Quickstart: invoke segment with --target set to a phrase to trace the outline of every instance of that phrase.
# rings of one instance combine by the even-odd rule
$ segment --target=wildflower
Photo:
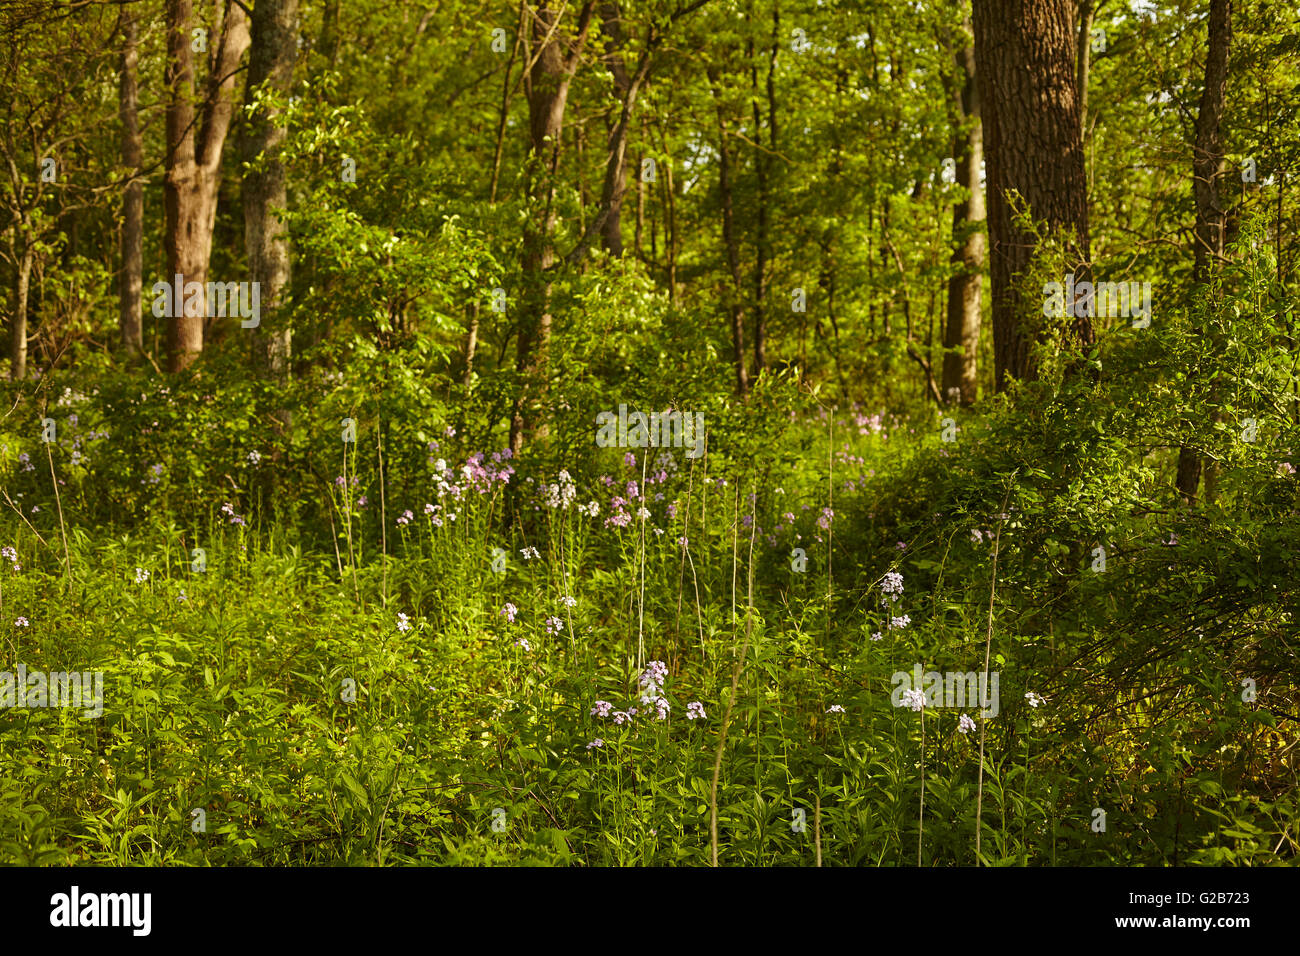
[[[180,602],[187,602],[188,598],[184,590],[181,589],[176,599]]]
[[[518,608],[512,603],[506,603],[502,608],[499,613],[507,618],[507,623],[514,623]]]
[[[831,508],[827,507],[822,509],[821,517],[819,517],[817,524],[823,530],[829,530],[832,521],[834,516],[834,512]]]
[[[23,452],[18,455],[18,460],[23,466],[23,471],[34,471],[35,467],[31,463],[29,453]]]
[[[909,615],[904,614],[900,617],[891,617],[891,629],[905,629],[911,623]]]
[[[257,450],[253,450],[248,453],[247,458],[248,461],[255,466],[259,464],[262,456]]]
[[[597,700],[590,711],[591,715],[603,718],[610,716],[612,709],[612,704],[603,700]]]
[[[644,687],[662,685],[666,679],[667,673],[667,668],[663,661],[650,661],[640,677],[640,685]]]
[[[522,648],[525,651],[531,651],[531,646],[526,638],[521,637],[515,642],[514,646]]]
[[[456,433],[456,429],[451,426],[447,426],[445,430],[445,436],[449,438],[455,437]]]
[[[902,695],[902,702],[903,706],[910,707],[914,712],[923,710],[925,703],[925,695],[921,690],[917,689],[906,690]]]
[[[409,631],[411,627],[408,616],[404,613],[398,613],[397,627],[399,631],[404,632]]]
[[[842,705],[837,704],[833,704],[828,708],[826,712],[827,714],[840,713],[844,713],[846,712]]]
[[[586,744],[586,749],[590,750],[594,748],[601,748],[605,745],[603,739],[597,738]]]
[[[135,583],[139,584],[146,583],[149,579],[150,575],[148,571],[140,567],[135,567]]]
[[[694,701],[687,705],[686,714],[687,720],[705,719],[706,715],[703,704],[698,701]]]
[[[432,515],[437,510],[435,506],[429,503],[426,503],[423,510],[426,515]]]
[[[368,503],[368,498],[364,495],[359,496],[356,503],[358,507],[364,508]]]
[[[414,516],[412,512],[408,508],[396,519],[396,522],[400,527],[410,523]]]
[[[540,559],[540,555],[538,551],[535,547],[526,547],[520,552],[524,560],[530,560],[534,558]]]
[[[1024,694],[1025,698],[1032,708],[1036,708],[1045,703],[1045,698],[1031,691]]]
[[[962,713],[959,718],[958,731],[964,734],[976,729],[976,724],[969,715]]]
[[[886,595],[894,595],[893,600],[897,601],[897,596],[903,592],[904,583],[902,574],[896,571],[892,571],[885,574],[881,584],[882,590]]]
[[[553,616],[546,619],[545,624],[545,628],[548,635],[559,635],[563,629],[563,621],[558,617]]]
[[[627,452],[624,456],[625,465],[629,467],[635,467],[637,463],[635,454],[631,452]]]
[[[1279,473],[1287,475],[1294,475],[1296,472],[1296,467],[1289,462],[1281,462],[1278,467]]]
[[[563,606],[571,608],[577,605],[576,599],[571,596],[565,595],[560,598],[560,602]]]
[[[971,539],[972,543],[977,545],[982,543],[982,532],[978,529],[972,529],[971,534]]]
[[[619,711],[614,711],[612,715],[616,725],[621,725],[630,720],[631,716],[627,712]]]
[[[906,549],[907,545],[902,541],[898,541],[896,545],[896,549],[901,551]]]
[[[20,616],[14,621],[14,625],[20,627],[29,627],[30,624],[27,618]]]
[[[670,705],[666,698],[660,697],[654,702],[657,709],[657,719],[661,721],[667,720],[669,713]]]
[[[883,635],[877,631],[872,634],[870,639],[874,641],[878,641],[882,639]]]

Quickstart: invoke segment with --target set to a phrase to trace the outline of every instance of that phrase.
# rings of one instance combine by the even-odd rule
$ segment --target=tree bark
[[[966,134],[955,137],[956,182],[966,196],[954,207],[953,224],[954,250],[952,260],[959,268],[949,281],[944,341],[945,351],[942,376],[943,395],[948,404],[970,405],[976,400],[978,380],[978,349],[981,327],[982,272],[985,266],[985,204],[981,176],[983,160],[983,137],[976,77],[976,65],[969,19],[960,35],[965,45],[955,53],[962,85],[955,97],[956,114],[960,122],[971,123]]]
[[[779,4],[773,2],[772,32],[766,79],[767,120],[770,152],[758,151],[755,160],[758,190],[756,257],[754,278],[754,346],[751,379],[756,380],[766,367],[766,305],[768,294],[768,264],[772,258],[769,230],[769,216],[771,159],[777,148],[777,108],[775,88],[775,70],[778,47],[779,17]],[[759,102],[758,71],[751,40],[751,100],[755,141],[759,141],[762,119]]]
[[[260,301],[264,312],[254,338],[262,368],[275,379],[287,379],[291,349],[291,326],[280,310],[292,276],[288,232],[275,210],[287,208],[287,175],[280,152],[288,135],[279,108],[264,106],[249,118],[244,129],[242,154],[245,163],[255,164],[243,177],[243,203],[246,253],[252,281],[260,283]],[[262,89],[281,97],[291,89],[297,50],[298,0],[259,0],[253,10],[246,102],[251,103],[256,92]]]
[[[748,396],[749,382],[745,359],[743,311],[741,305],[741,280],[738,243],[735,233],[731,172],[731,162],[726,121],[715,71],[709,69],[709,76],[715,101],[719,139],[719,187],[721,207],[723,239],[732,286],[729,305],[737,395],[743,399]]]
[[[1198,111],[1193,152],[1193,190],[1196,212],[1194,235],[1194,282],[1203,284],[1209,280],[1225,253],[1227,218],[1217,183],[1225,173],[1224,147],[1221,126],[1225,103],[1229,53],[1232,33],[1232,0],[1211,0],[1208,27],[1208,40],[1203,89]],[[1196,499],[1201,481],[1203,468],[1202,456],[1193,448],[1185,445],[1180,448],[1176,485],[1184,500],[1190,503]],[[1207,495],[1211,490],[1211,478],[1206,468]]]
[[[1030,216],[1050,233],[1061,233],[1067,250],[1067,265],[1081,282],[1090,280],[1087,201],[1075,64],[1074,0],[975,0],[973,7],[976,61],[986,154],[996,389],[1003,390],[1010,379],[1036,378],[1030,347],[1041,334],[1041,304],[1023,286],[1022,278],[1037,247],[1032,233],[1015,225],[1013,201],[1027,205]],[[1069,329],[1070,346],[1086,350],[1094,341],[1091,319],[1076,315]]]
[[[16,382],[25,378],[27,363],[27,332],[31,274],[35,257],[32,237],[25,223],[15,224],[18,242],[14,294],[14,312],[11,323],[10,356],[10,379]]]
[[[165,228],[164,244],[170,281],[180,274],[185,284],[206,282],[217,203],[222,153],[235,109],[233,93],[237,66],[250,41],[247,19],[240,4],[228,3],[223,21],[220,41],[211,58],[201,125],[196,131],[191,26],[193,17],[192,0],[166,0],[167,61],[163,79],[170,95],[166,113],[166,172],[164,184]],[[167,325],[168,368],[174,373],[186,369],[203,350],[204,315],[188,315],[171,315]]]
[[[564,6],[557,10],[544,0],[531,12],[531,36],[536,45],[525,73],[525,91],[529,107],[530,156],[529,161],[530,195],[534,209],[525,227],[522,258],[523,290],[517,347],[517,369],[522,379],[511,422],[510,445],[516,455],[521,451],[525,436],[541,439],[547,434],[540,404],[544,387],[553,319],[549,309],[550,283],[548,271],[556,262],[554,243],[556,182],[561,152],[563,124],[568,94],[587,35],[594,7],[594,0],[584,2],[572,37],[558,23]]]
[[[137,70],[138,64],[138,20],[128,8],[123,11],[122,29],[123,37],[119,78],[119,115],[122,127],[120,150],[121,163],[130,177],[123,190],[123,222],[120,235],[121,272],[119,282],[119,319],[121,342],[129,357],[138,357],[143,351],[142,327],[143,239],[143,183],[138,179],[143,161],[142,139],[139,127]]]

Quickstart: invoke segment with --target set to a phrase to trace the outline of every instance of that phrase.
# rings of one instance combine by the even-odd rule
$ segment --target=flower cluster
[[[234,525],[245,526],[246,522],[244,518],[240,516],[236,513],[233,505],[229,502],[225,502],[220,510],[221,512],[229,517],[229,523]]]
[[[21,566],[17,560],[18,556],[16,550],[13,546],[6,546],[0,550],[0,557],[11,562],[13,572],[21,571]]]
[[[514,623],[519,609],[512,603],[506,603],[501,609],[499,613],[506,617],[508,623]]]
[[[140,584],[146,583],[149,579],[150,575],[148,571],[140,567],[135,567],[135,583]]]

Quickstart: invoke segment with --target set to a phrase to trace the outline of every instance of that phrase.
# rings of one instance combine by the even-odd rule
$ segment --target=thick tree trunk
[[[1225,170],[1224,147],[1221,126],[1224,109],[1232,29],[1231,24],[1232,0],[1211,0],[1204,84],[1197,117],[1192,168],[1196,221],[1194,231],[1194,282],[1203,283],[1209,280],[1225,252],[1227,218],[1218,187]],[[1203,470],[1203,460],[1194,448],[1181,446],[1176,481],[1178,490],[1187,502],[1196,500]],[[1205,468],[1207,498],[1212,490],[1211,464]]]
[[[243,196],[246,253],[252,281],[260,283],[260,301],[264,314],[254,336],[263,369],[279,380],[287,378],[291,348],[291,330],[287,317],[280,314],[285,292],[289,289],[291,263],[287,229],[274,211],[287,207],[287,182],[285,166],[280,153],[288,133],[278,108],[263,108],[248,119],[244,132],[242,153],[245,162],[256,164],[244,177]],[[251,102],[255,91],[263,88],[278,95],[287,94],[291,87],[297,51],[298,0],[259,0],[253,11],[250,58],[245,102]]]
[[[119,282],[119,319],[121,342],[129,357],[139,356],[143,349],[142,331],[143,237],[143,183],[137,179],[143,160],[142,140],[139,128],[137,71],[138,61],[138,20],[129,9],[124,11],[122,24],[123,40],[119,79],[119,115],[122,126],[120,153],[122,165],[131,177],[123,191],[123,222],[120,235],[121,272]]]
[[[542,439],[546,432],[541,404],[544,387],[552,325],[549,270],[556,261],[554,243],[556,184],[568,94],[590,24],[595,0],[588,0],[582,8],[572,37],[557,22],[562,12],[542,1],[531,13],[531,36],[536,45],[525,73],[525,90],[529,106],[530,156],[530,192],[534,212],[525,227],[522,258],[523,290],[517,347],[517,369],[522,379],[511,422],[510,444],[516,456],[522,448],[525,436]]]
[[[996,389],[1003,390],[1010,378],[1034,379],[1031,348],[1039,332],[1042,305],[1034,291],[1023,288],[1021,279],[1036,250],[1033,234],[1015,226],[1013,201],[1026,204],[1032,219],[1061,234],[1068,248],[1067,265],[1081,282],[1090,279],[1086,182],[1080,133],[1075,58],[1074,0],[974,0],[975,53],[986,150]],[[1069,330],[1073,348],[1086,349],[1093,344],[1092,322],[1085,316],[1075,317]]]
[[[249,43],[248,21],[240,4],[228,3],[220,41],[210,64],[201,128],[196,131],[193,96],[192,21],[192,0],[166,0],[167,63],[163,77],[170,96],[166,114],[166,169],[164,192],[166,226],[164,241],[170,282],[179,274],[186,285],[206,283],[218,194],[221,158],[235,107],[233,95],[237,65]],[[168,366],[173,373],[188,367],[203,350],[204,315],[172,315],[167,324]]]
[[[942,381],[942,392],[948,404],[970,405],[976,400],[978,380],[978,349],[981,327],[982,272],[985,266],[985,206],[981,175],[983,160],[983,140],[976,76],[976,65],[968,20],[962,35],[966,45],[955,54],[963,85],[956,97],[956,113],[960,119],[973,122],[966,134],[955,138],[956,182],[967,196],[955,206],[953,219],[954,261],[959,270],[949,281]]]

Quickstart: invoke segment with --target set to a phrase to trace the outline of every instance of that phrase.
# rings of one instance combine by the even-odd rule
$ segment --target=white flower
[[[837,704],[834,704],[829,707],[826,712],[827,714],[838,713],[845,713],[845,709],[841,705]]]
[[[964,734],[972,730],[976,729],[976,725],[972,718],[963,713],[959,719],[958,731]]]
[[[912,689],[904,692],[902,696],[902,705],[911,708],[915,713],[923,710],[925,703],[925,695],[920,689]]]
[[[399,631],[404,632],[409,631],[411,627],[408,616],[404,613],[398,613],[397,627]]]
[[[1036,708],[1042,705],[1047,699],[1031,691],[1024,694],[1025,698],[1032,708]]]
[[[146,583],[149,579],[150,575],[148,571],[142,568],[138,567],[135,570],[135,583],[139,584]]]

